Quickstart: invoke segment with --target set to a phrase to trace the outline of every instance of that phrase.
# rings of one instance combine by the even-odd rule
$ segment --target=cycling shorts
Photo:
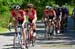
[[[23,20],[18,20],[18,24],[22,24],[23,22]]]
[[[29,23],[32,23],[33,20],[32,19],[28,19]]]
[[[53,20],[54,16],[48,16],[50,17],[48,18]]]

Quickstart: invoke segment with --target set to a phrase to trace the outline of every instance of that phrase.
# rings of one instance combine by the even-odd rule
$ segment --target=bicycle
[[[22,26],[23,25],[19,24],[16,26],[17,32],[13,35],[15,36],[15,40],[13,40],[13,45],[14,49],[21,48],[22,49],[27,48],[28,49],[27,43],[24,48],[23,46],[23,40],[21,32],[22,32]],[[11,28],[15,26],[8,26],[9,28],[8,27],[9,31],[11,31]]]
[[[45,30],[46,34],[45,32],[45,38],[48,38],[48,34],[49,28],[48,30],[49,25],[48,22],[48,18],[45,18],[44,21],[45,26]]]
[[[49,19],[49,31],[50,35],[53,35],[54,31],[53,24],[52,25],[53,20],[51,19]]]
[[[28,38],[28,42],[30,45],[31,43],[33,47],[36,40],[36,36],[33,31],[33,25],[35,24],[31,23],[27,23],[27,28]]]
[[[45,18],[46,23],[45,21],[46,25],[45,29],[46,33],[46,36],[45,37],[49,39],[52,34],[53,36],[54,31],[52,21],[54,20],[50,19]]]
[[[55,27],[56,33],[60,33],[60,29],[59,22],[60,21],[58,17],[55,21]]]

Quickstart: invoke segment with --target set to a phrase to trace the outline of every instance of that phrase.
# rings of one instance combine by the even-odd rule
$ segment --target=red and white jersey
[[[27,14],[29,18],[29,19],[33,20],[34,19],[36,14],[36,10],[34,9],[30,10],[29,11],[28,9]]]
[[[49,10],[48,9],[44,9],[43,14],[45,17],[48,17],[49,13]]]
[[[20,10],[17,12],[14,10],[11,11],[11,16],[15,18],[17,20],[21,20],[19,21],[24,20],[24,15],[27,13],[23,10]]]

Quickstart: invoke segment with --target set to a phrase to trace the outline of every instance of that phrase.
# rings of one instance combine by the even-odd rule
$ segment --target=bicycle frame
[[[52,26],[53,28],[52,23],[52,19],[46,19],[46,24],[47,22],[46,26],[45,31],[46,29],[46,36],[48,39],[53,32],[53,30]]]
[[[31,45],[34,46],[33,43],[34,43],[33,39],[34,41],[33,36],[33,23],[30,23],[28,24],[27,25],[28,36],[28,39],[29,43],[33,44]]]
[[[16,26],[17,31],[15,35],[15,44],[14,42],[15,45],[13,46],[20,46],[21,49],[22,47],[22,37],[21,30],[22,32],[22,27],[23,26],[20,25]]]
[[[53,26],[52,21],[54,20],[50,19],[49,20],[49,32],[51,36],[53,33]]]

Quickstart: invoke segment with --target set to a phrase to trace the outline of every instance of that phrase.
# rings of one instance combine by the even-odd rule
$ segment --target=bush
[[[1,14],[5,12],[5,11],[9,11],[9,7],[5,6],[1,6],[0,8],[0,12]]]

